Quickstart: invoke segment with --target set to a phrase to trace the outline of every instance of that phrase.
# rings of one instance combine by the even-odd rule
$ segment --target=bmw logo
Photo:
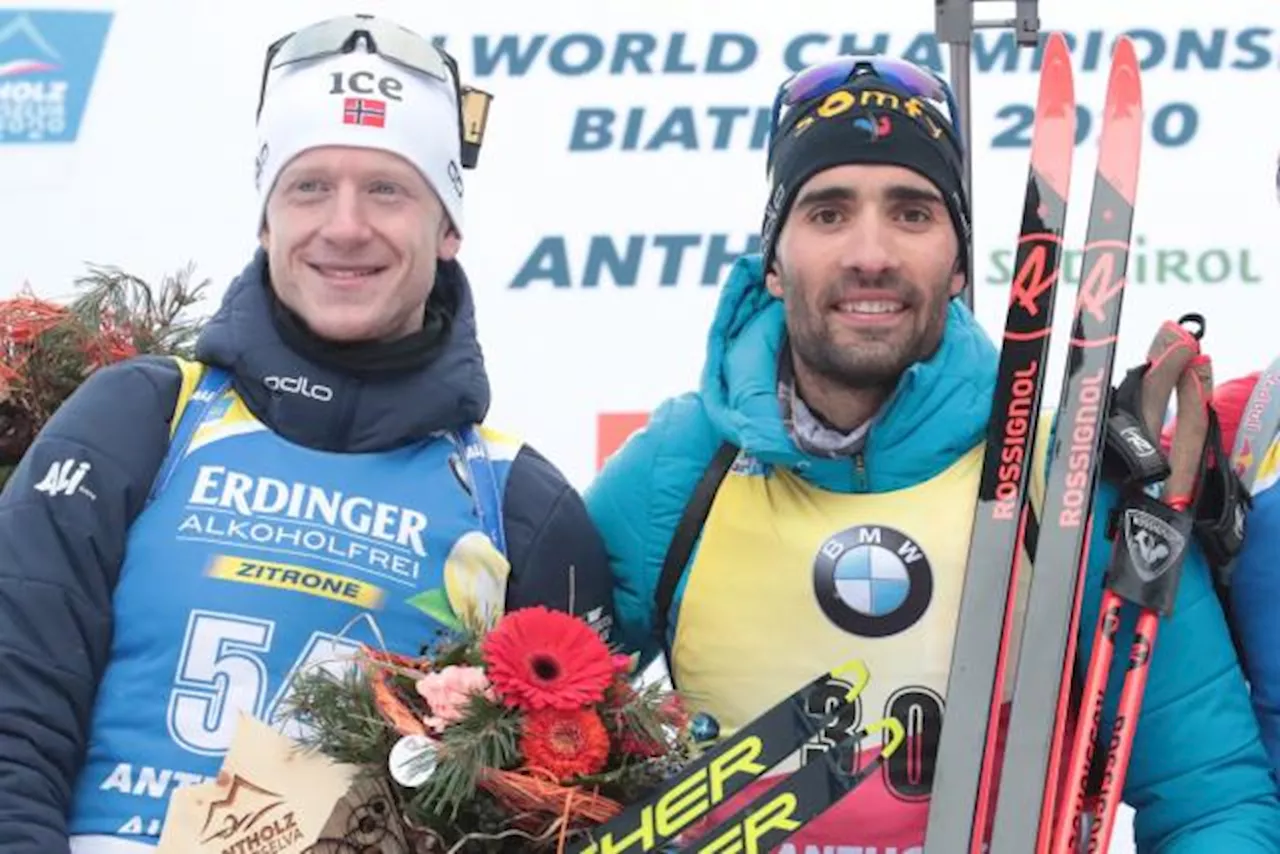
[[[882,526],[855,526],[835,534],[823,543],[814,561],[814,588],[818,603],[827,618],[846,632],[865,637],[884,637],[904,631],[916,623],[925,612],[931,600],[933,588],[931,566],[923,549],[912,539],[896,529]]]

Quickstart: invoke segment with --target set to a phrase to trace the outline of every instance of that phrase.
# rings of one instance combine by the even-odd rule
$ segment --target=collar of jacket
[[[706,345],[706,358],[701,381],[701,398],[718,433],[765,464],[789,468],[821,488],[842,492],[883,492],[912,486],[938,474],[983,440],[989,417],[998,356],[996,348],[961,301],[951,300],[944,337],[934,356],[908,369],[865,437],[860,458],[826,459],[803,452],[787,430],[778,398],[778,358],[786,339],[784,305],[766,291],[760,254],[739,258],[722,290]]]
[[[222,366],[233,374],[236,389],[257,418],[286,440],[314,449],[355,453],[385,450],[425,439],[433,434],[482,421],[490,404],[490,388],[476,332],[474,305],[467,278],[458,264],[441,264],[435,288],[447,289],[454,316],[436,351],[416,369],[348,370],[307,356],[287,344],[273,319],[265,252],[258,250],[250,263],[230,285],[220,307],[198,338],[196,356],[201,362]]]

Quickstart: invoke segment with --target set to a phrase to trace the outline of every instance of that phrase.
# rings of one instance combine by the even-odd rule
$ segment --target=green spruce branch
[[[320,668],[295,675],[292,693],[283,705],[283,713],[303,725],[304,731],[298,740],[305,746],[318,750],[337,762],[363,766],[380,766],[384,764],[396,736],[378,710],[370,683],[359,668],[350,668],[340,677]]]
[[[455,821],[463,806],[476,797],[481,776],[487,769],[503,769],[511,767],[518,762],[521,725],[518,713],[480,695],[475,695],[470,698],[462,719],[444,729],[435,771],[423,786],[416,790],[410,801],[410,817],[431,825],[443,818]]]

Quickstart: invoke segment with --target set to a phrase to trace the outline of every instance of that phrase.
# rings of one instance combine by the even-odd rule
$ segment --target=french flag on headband
[[[350,124],[384,128],[386,116],[386,101],[359,98],[344,98],[343,123]]]

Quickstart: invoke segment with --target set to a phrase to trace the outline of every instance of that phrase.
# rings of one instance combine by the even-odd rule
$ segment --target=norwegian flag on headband
[[[348,124],[361,125],[381,128],[385,128],[386,110],[386,101],[358,98],[345,98],[344,102],[343,123]]]

